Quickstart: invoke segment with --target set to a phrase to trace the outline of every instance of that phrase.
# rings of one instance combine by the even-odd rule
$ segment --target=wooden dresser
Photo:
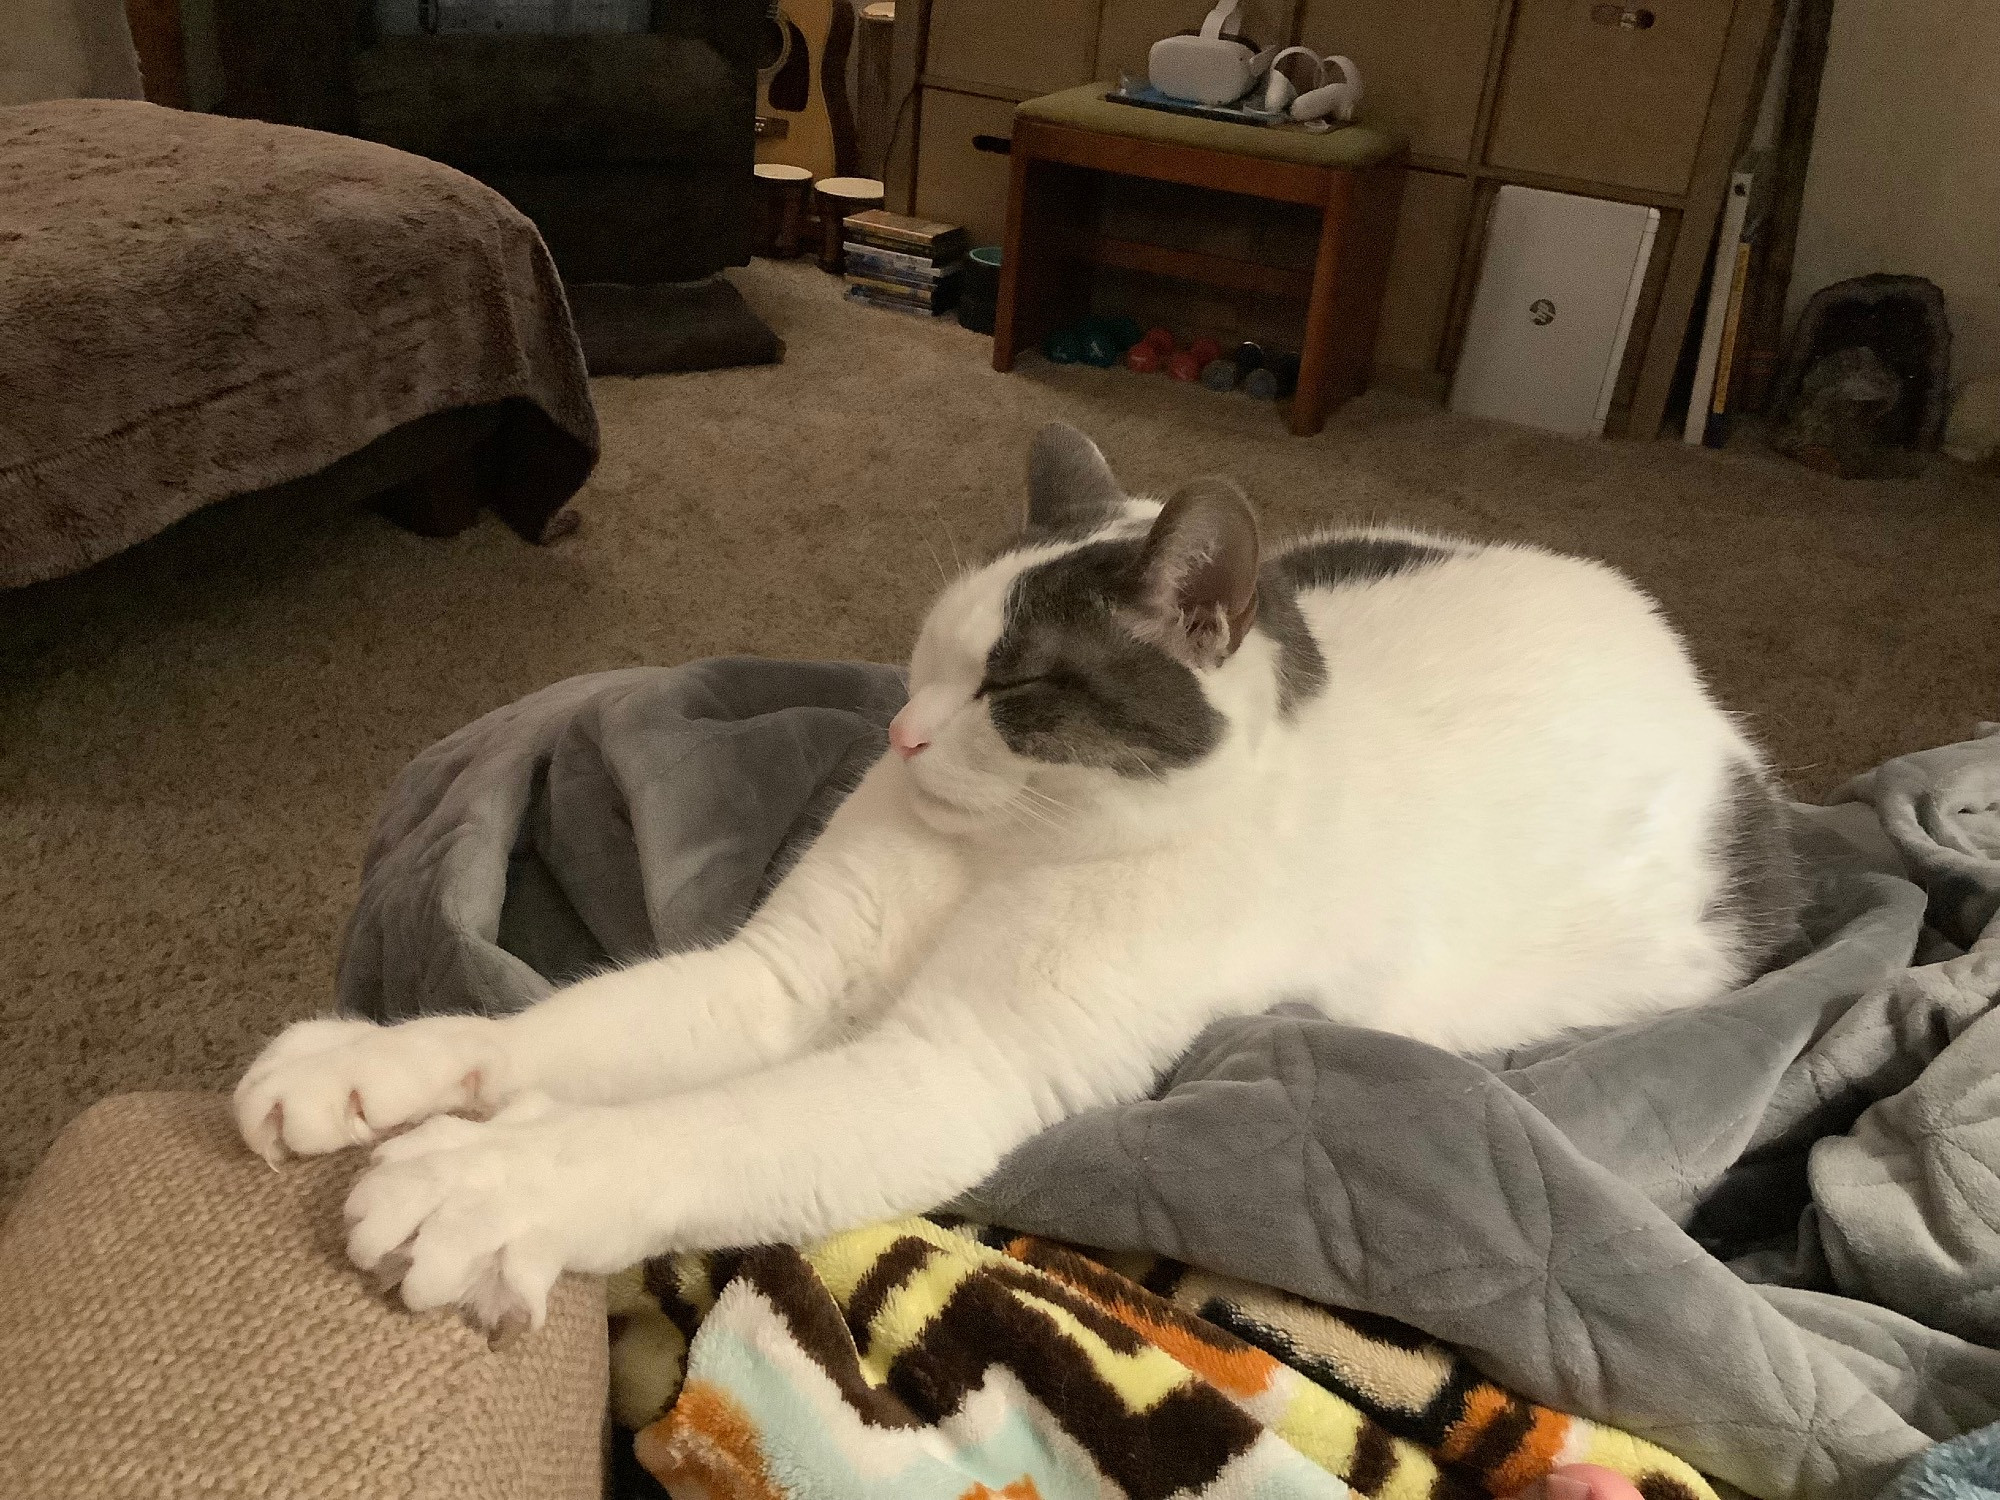
[[[1363,118],[1407,134],[1413,152],[1375,360],[1382,380],[1441,393],[1447,383],[1479,264],[1486,209],[1500,184],[1517,183],[1658,206],[1664,219],[1615,403],[1611,430],[1649,436],[1658,430],[1724,193],[1774,27],[1774,0],[1246,0],[1243,33],[1260,44],[1296,42],[1356,59],[1367,82]],[[969,227],[977,240],[998,242],[1004,227],[1012,105],[1019,100],[1128,72],[1141,77],[1152,41],[1200,23],[1208,0],[900,0],[896,22],[896,99],[905,99],[888,168],[892,204]],[[1156,198],[1122,205],[1124,213],[1180,222],[1197,239],[1254,235],[1264,251],[1302,234],[1282,221],[1245,225],[1222,205]],[[1207,293],[1182,299],[1181,322],[1198,321],[1253,335],[1264,325],[1258,307],[1219,304]],[[1125,298],[1143,312],[1148,290],[1134,286]]]

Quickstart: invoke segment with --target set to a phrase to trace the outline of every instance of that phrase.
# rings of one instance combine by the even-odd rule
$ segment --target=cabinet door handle
[[[992,154],[1007,155],[1011,154],[1011,142],[1010,138],[988,134],[975,134],[971,139],[971,144],[975,150]]]
[[[1615,3],[1600,3],[1593,6],[1590,13],[1591,20],[1599,25],[1614,26],[1627,30],[1644,30],[1653,27],[1657,18],[1652,10],[1634,5],[1623,5]]]

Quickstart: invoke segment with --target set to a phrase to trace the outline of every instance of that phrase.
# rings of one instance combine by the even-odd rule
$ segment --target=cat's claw
[[[449,1110],[477,1107],[483,1102],[489,1077],[494,1023],[470,1017],[440,1017],[387,1028],[359,1020],[313,1020],[290,1027],[266,1048],[237,1085],[234,1103],[238,1128],[250,1149],[275,1167],[291,1154],[314,1155],[377,1142],[386,1132]]]
[[[288,1155],[282,1140],[283,1118],[283,1102],[273,1102],[266,1114],[260,1119],[253,1118],[242,1126],[244,1138],[251,1151],[264,1160],[273,1171],[280,1170]]]
[[[496,1277],[484,1276],[462,1308],[464,1315],[471,1324],[489,1335],[489,1347],[498,1350],[512,1345],[535,1324],[535,1315],[527,1303]],[[367,1274],[378,1294],[393,1296],[403,1284],[415,1261],[414,1236],[383,1257]]]
[[[493,1121],[482,1123],[450,1117],[436,1118],[376,1147],[373,1165],[354,1187],[345,1203],[349,1257],[385,1287],[399,1287],[404,1304],[417,1311],[452,1306],[501,1343],[544,1321],[548,1294],[578,1241],[591,1238],[588,1184],[580,1182],[559,1106],[533,1096],[522,1100]]]
[[[384,1295],[394,1294],[412,1263],[413,1257],[410,1240],[389,1252],[368,1269],[367,1274],[376,1291]]]

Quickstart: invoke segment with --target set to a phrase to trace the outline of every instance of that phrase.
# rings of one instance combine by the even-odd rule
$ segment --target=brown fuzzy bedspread
[[[539,540],[593,466],[599,441],[584,368],[555,268],[532,225],[494,192],[452,169],[369,142],[268,124],[188,113],[123,100],[67,100],[0,108],[0,588],[80,570],[216,501],[313,475],[404,425],[453,409],[488,408],[501,414],[489,451],[489,503],[526,537]]]

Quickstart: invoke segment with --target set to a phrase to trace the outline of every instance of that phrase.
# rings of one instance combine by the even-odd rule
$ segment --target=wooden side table
[[[1011,182],[993,356],[995,370],[1010,371],[1019,350],[1036,346],[1049,331],[1088,313],[1090,266],[1107,264],[1245,291],[1289,295],[1307,303],[1299,379],[1289,421],[1293,434],[1320,432],[1328,412],[1365,387],[1403,185],[1405,150],[1400,140],[1366,127],[1350,125],[1319,134],[1198,119],[1106,101],[1101,82],[1024,102],[1016,110],[1011,149]],[[1106,236],[1097,229],[1097,194],[1103,173],[1146,178],[1321,209],[1318,253],[1311,272]]]

